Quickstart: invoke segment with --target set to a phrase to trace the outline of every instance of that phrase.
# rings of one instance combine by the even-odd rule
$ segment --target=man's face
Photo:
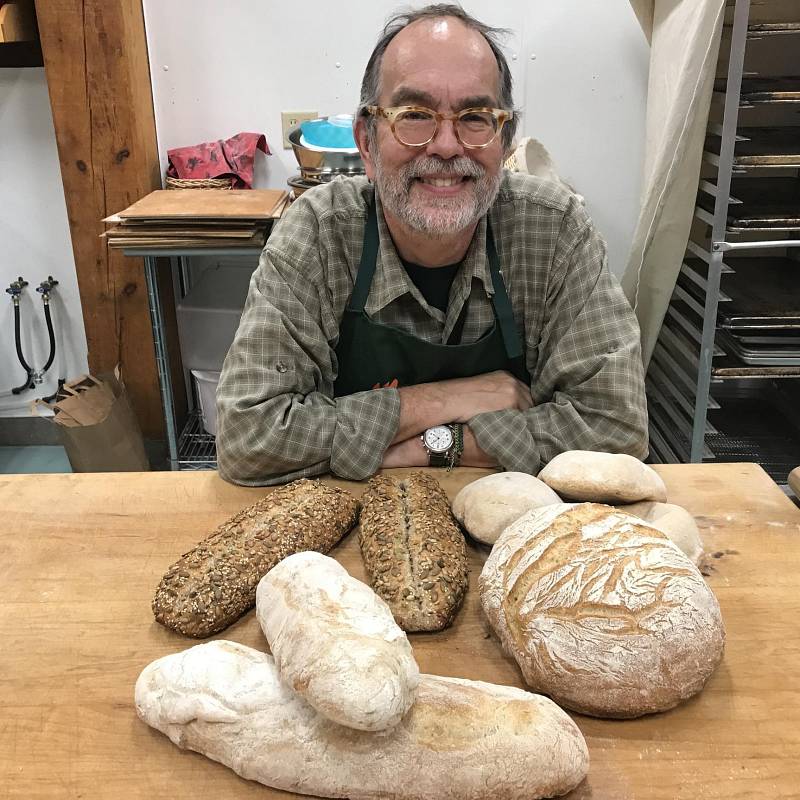
[[[386,119],[380,118],[376,120],[375,137],[367,137],[363,119],[359,123],[357,134],[367,174],[375,183],[385,212],[394,216],[412,230],[432,236],[445,236],[459,232],[475,224],[487,211],[497,195],[504,152],[500,134],[487,148],[465,149],[456,138],[453,121],[442,122],[434,139],[423,147],[409,147],[396,140]],[[470,107],[498,107],[499,73],[496,59],[483,37],[453,17],[414,22],[395,37],[385,52],[382,65],[380,105],[384,107],[407,105],[423,106],[448,115]]]

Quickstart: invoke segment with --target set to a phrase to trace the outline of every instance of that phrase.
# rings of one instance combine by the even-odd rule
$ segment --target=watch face
[[[447,426],[441,425],[426,429],[424,436],[424,443],[431,452],[438,453],[443,453],[447,451],[453,443],[453,435],[452,430]]]

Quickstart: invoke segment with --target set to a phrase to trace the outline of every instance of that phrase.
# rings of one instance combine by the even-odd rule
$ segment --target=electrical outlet
[[[296,127],[303,121],[317,119],[319,114],[315,111],[281,111],[283,144],[283,149],[290,149],[291,145],[288,136],[292,129]]]

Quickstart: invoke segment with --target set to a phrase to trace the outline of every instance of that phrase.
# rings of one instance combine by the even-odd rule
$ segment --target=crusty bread
[[[451,623],[462,601],[467,588],[468,576],[465,539],[451,513],[449,500],[435,479],[424,472],[413,472],[403,481],[386,476],[377,476],[370,481],[362,497],[363,506],[360,521],[360,547],[372,588],[390,607],[397,623],[406,631],[434,631],[443,629]]]
[[[413,703],[419,681],[419,670],[406,635],[395,622],[390,609],[367,585],[351,577],[343,567],[333,559],[315,552],[304,552],[289,556],[268,572],[258,585],[256,601],[257,615],[282,680],[291,687],[322,715],[348,727],[372,731],[385,730],[397,724]]]
[[[472,537],[485,544],[493,544],[505,528],[529,510],[550,504],[561,502],[561,498],[544,482],[529,474],[517,472],[502,472],[489,475],[472,482],[459,491],[453,502],[452,510],[455,517]]]
[[[298,480],[273,491],[256,503],[242,510],[173,564],[163,577],[153,599],[152,608],[157,621],[170,629],[191,637],[202,638],[221,631],[254,606],[257,583],[275,564],[292,553],[308,550],[329,551],[355,524],[359,504],[350,493],[314,480]]]
[[[574,722],[550,700],[515,688],[423,674],[415,705],[397,726],[385,732],[358,731],[335,724],[318,713],[281,681],[271,657],[235,642],[214,641],[157,660],[144,669],[136,684],[135,699],[138,716],[182,748],[196,751],[232,768],[241,776],[278,789],[317,796],[361,800],[530,800],[564,794],[582,781],[588,769],[588,753],[584,739]]]
[[[663,533],[611,507],[594,504],[552,505],[528,513],[506,529],[493,548],[479,579],[482,605],[505,650],[516,659],[529,686],[552,697],[559,705],[594,716],[625,718],[666,710],[699,692],[723,656],[724,630],[718,602],[694,565]]]
[[[663,502],[667,500],[666,486],[660,476],[650,467],[630,455],[578,450],[573,450],[556,455],[539,473],[538,477],[565,499],[580,501],[617,504],[649,500]]]
[[[703,560],[704,554],[703,546],[698,527],[694,518],[686,509],[674,504],[646,501],[632,504],[617,506],[621,512],[637,517],[666,534],[695,565],[699,566]]]

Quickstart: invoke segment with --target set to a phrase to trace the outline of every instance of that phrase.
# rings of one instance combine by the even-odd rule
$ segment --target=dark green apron
[[[421,339],[396,328],[372,321],[364,311],[376,267],[379,244],[376,205],[374,201],[369,206],[362,254],[355,285],[340,325],[339,340],[335,350],[338,362],[338,373],[333,392],[338,397],[387,385],[404,386],[474,376],[498,370],[506,370],[530,387],[530,380],[524,361],[522,346],[515,327],[511,305],[502,276],[492,233],[487,221],[486,249],[494,291],[493,306],[495,319],[492,328],[473,344],[438,344]],[[459,339],[466,310],[466,303],[454,331]]]

